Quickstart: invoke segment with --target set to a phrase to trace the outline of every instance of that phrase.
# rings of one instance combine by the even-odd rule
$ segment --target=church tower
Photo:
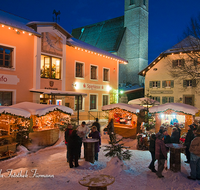
[[[124,58],[129,61],[128,65],[124,65],[120,64],[119,67],[119,84],[130,83],[133,85],[137,84],[142,85],[143,85],[144,81],[143,77],[142,77],[138,75],[139,71],[143,70],[148,64],[148,10],[149,0],[125,0],[124,26],[126,29],[119,49],[117,53],[120,56]]]

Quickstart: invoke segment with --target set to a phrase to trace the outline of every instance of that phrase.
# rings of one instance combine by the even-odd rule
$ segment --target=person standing
[[[190,165],[191,171],[190,176],[186,177],[189,179],[196,180],[196,179],[200,180],[200,127],[198,127],[195,134],[196,136],[192,141],[190,145],[190,146],[189,150],[191,155],[190,160]]]
[[[181,130],[179,126],[179,124],[175,124],[175,126],[179,135],[178,136],[180,140],[181,134]]]
[[[73,126],[70,124],[69,123],[65,131],[65,142],[67,150],[66,156],[67,160],[67,162],[69,162],[69,158],[68,147],[69,136],[72,134],[73,128],[72,130]]]
[[[179,138],[180,140],[179,133],[180,132],[178,132],[176,127],[175,126],[172,130],[171,141],[171,143],[175,143],[179,144]]]
[[[149,152],[150,150],[152,160],[148,168],[153,172],[157,172],[155,169],[155,165],[154,164],[156,160],[155,157],[155,147],[156,135],[154,134],[152,134],[150,138]]]
[[[161,134],[157,135],[157,136],[155,144],[155,159],[159,160],[158,161],[158,169],[156,173],[156,175],[160,178],[165,177],[162,174],[162,172],[164,168],[165,160],[167,160],[167,152],[164,141],[164,135],[162,134]]]
[[[96,139],[100,140],[97,142],[95,142],[95,160],[98,161],[98,156],[99,148],[101,144],[101,139],[99,131],[98,131],[96,126],[92,126],[92,131],[89,135],[89,137],[93,137],[91,138]]]
[[[184,162],[186,163],[190,163],[190,151],[189,150],[191,142],[194,138],[194,136],[193,132],[194,126],[193,125],[189,125],[188,128],[189,128],[186,136],[184,146],[186,146],[185,152],[186,154],[187,161]]]
[[[117,142],[116,141],[116,137],[114,131],[114,125],[113,120],[112,118],[107,126],[107,130],[111,143]]]
[[[78,163],[79,151],[81,139],[80,138],[77,134],[77,130],[73,130],[72,134],[69,137],[68,144],[69,160],[69,167],[72,168],[75,166],[76,167],[80,166],[79,165]],[[73,165],[73,159],[75,163]]]
[[[96,120],[92,125],[92,126],[96,126],[99,133],[100,133],[100,125],[98,121],[98,118],[96,118]]]
[[[81,138],[80,146],[79,153],[79,159],[81,155],[82,140],[86,138],[86,137],[89,133],[89,129],[86,125],[85,121],[84,120],[80,126],[78,126],[77,131],[78,136]]]

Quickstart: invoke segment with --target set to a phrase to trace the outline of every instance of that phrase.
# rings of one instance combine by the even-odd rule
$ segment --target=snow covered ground
[[[5,160],[0,162],[0,169],[2,170],[0,176],[0,190],[23,190],[27,189],[34,190],[86,190],[87,188],[80,185],[78,182],[81,178],[87,175],[102,174],[108,174],[115,177],[115,181],[112,185],[108,186],[108,190],[158,190],[200,190],[200,181],[193,181],[186,179],[190,171],[189,165],[184,163],[185,155],[181,154],[182,165],[181,172],[175,173],[169,170],[165,170],[163,174],[165,178],[160,179],[147,168],[151,159],[149,151],[144,151],[136,150],[136,140],[126,139],[125,142],[126,147],[131,145],[131,150],[132,156],[130,161],[126,161],[124,165],[116,159],[111,159],[104,156],[105,152],[103,152],[103,145],[108,143],[108,135],[102,135],[102,147],[99,156],[99,161],[92,164],[81,159],[79,161],[79,167],[70,169],[66,159],[66,148],[63,141],[63,135],[55,145],[32,153],[23,147],[21,146],[17,156],[11,159]],[[11,174],[18,174],[25,177],[11,177]],[[40,175],[47,175],[47,179],[42,176]],[[11,170],[7,172],[5,171],[12,168],[12,173]]]

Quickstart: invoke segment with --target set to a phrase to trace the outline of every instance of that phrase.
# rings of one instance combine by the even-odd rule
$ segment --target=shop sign
[[[102,85],[96,84],[84,83],[78,82],[74,85],[76,89],[90,90],[105,91],[109,91],[110,89],[109,85]]]
[[[4,84],[17,85],[18,81],[19,83],[19,78],[15,75],[0,74],[0,84]]]
[[[173,94],[173,90],[157,90],[155,91],[150,91],[151,94]]]

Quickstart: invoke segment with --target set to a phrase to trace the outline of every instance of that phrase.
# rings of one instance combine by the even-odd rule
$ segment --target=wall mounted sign
[[[90,90],[105,91],[107,91],[111,90],[111,87],[108,85],[93,84],[87,83],[76,82],[74,85],[75,89],[79,89]]]
[[[15,75],[0,74],[0,84],[4,84],[17,85],[18,82],[20,81],[18,77]]]
[[[56,55],[62,56],[63,45],[62,43],[63,39],[54,32],[43,32],[42,34],[42,38],[41,42],[42,52],[48,53]]]
[[[173,90],[157,90],[155,91],[150,91],[150,94],[173,94]]]

